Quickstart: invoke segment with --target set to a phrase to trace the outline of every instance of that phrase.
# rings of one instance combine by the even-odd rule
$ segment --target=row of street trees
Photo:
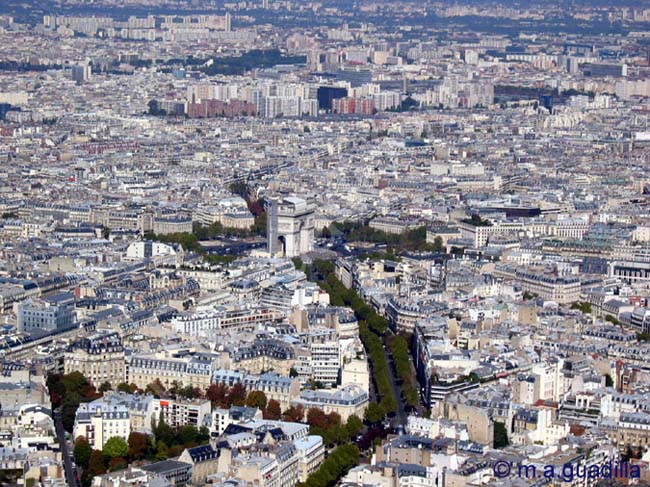
[[[386,319],[376,313],[374,309],[365,303],[353,289],[348,289],[336,278],[333,263],[328,261],[315,260],[312,265],[311,275],[323,289],[329,293],[331,304],[338,306],[347,306],[352,308],[359,323],[359,334],[368,355],[372,370],[372,376],[378,398],[378,400],[370,403],[365,418],[369,423],[377,423],[383,420],[386,416],[395,413],[397,409],[397,401],[389,377],[391,373],[384,342],[388,331],[388,324]],[[419,402],[417,391],[411,381],[409,364],[408,375],[405,371],[402,342],[398,339],[396,347],[399,365],[398,374],[406,378],[404,382],[404,394],[408,405],[416,406]],[[408,364],[408,345],[406,351],[406,359]]]
[[[398,377],[402,380],[402,392],[407,405],[415,408],[420,404],[419,395],[412,371],[409,350],[408,339],[401,335],[396,335],[390,342],[390,346],[393,359],[393,363]]]
[[[358,448],[354,445],[350,444],[346,444],[336,448],[327,458],[319,468],[309,476],[305,482],[298,485],[298,487],[330,487],[334,485],[353,467],[357,466],[359,462],[360,453]]]

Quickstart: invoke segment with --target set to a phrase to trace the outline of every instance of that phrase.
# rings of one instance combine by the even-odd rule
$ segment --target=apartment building
[[[113,437],[119,437],[127,441],[131,431],[130,416],[128,409],[124,406],[108,406],[101,399],[88,403],[82,403],[77,410],[73,430],[73,438],[77,438],[81,436],[85,437],[93,449],[98,450],[102,450],[107,441]]]
[[[534,294],[545,300],[556,302],[560,304],[573,303],[579,299],[581,289],[579,277],[569,275],[563,276],[553,273],[518,270],[515,275],[516,279],[520,284],[523,291]]]
[[[324,460],[325,448],[322,437],[315,435],[310,435],[293,442],[299,459],[299,478],[300,482],[305,482],[308,477],[315,471],[317,470]]]
[[[282,318],[282,314],[269,308],[259,308],[237,307],[233,309],[219,309],[190,314],[181,315],[173,319],[172,323],[176,331],[194,336],[200,335],[212,330],[254,331],[259,325],[277,321]]]
[[[369,397],[368,392],[355,385],[351,384],[338,389],[330,390],[321,389],[319,390],[306,390],[302,392],[299,398],[291,402],[294,404],[303,406],[305,412],[312,408],[316,408],[321,410],[327,414],[334,412],[340,415],[343,422],[347,421],[350,416],[355,415],[362,419],[369,402]]]
[[[240,346],[228,351],[231,363],[231,368],[245,371],[251,374],[261,374],[265,371],[272,370],[281,375],[288,376],[291,368],[295,360],[295,351],[291,346],[281,341],[273,339],[262,339],[246,345]]]
[[[300,381],[296,378],[291,378],[273,373],[266,373],[258,375],[247,375],[239,372],[221,369],[214,372],[213,377],[213,383],[218,384],[224,384],[230,387],[236,384],[240,384],[244,385],[247,391],[260,391],[264,393],[268,400],[277,400],[283,410],[289,408],[292,400],[300,396]]]
[[[173,217],[155,217],[153,221],[153,233],[160,235],[164,235],[178,233],[192,233],[192,222],[191,218]]]
[[[639,412],[637,413],[621,413],[618,420],[607,418],[600,421],[599,426],[618,447],[621,451],[625,451],[628,446],[646,448],[650,443],[650,414]]]
[[[625,282],[632,284],[635,283],[645,283],[650,282],[650,262],[621,261],[617,260],[608,263],[608,276],[619,278]]]
[[[217,437],[221,436],[230,424],[240,424],[255,420],[262,420],[262,411],[256,408],[252,408],[243,406],[233,406],[229,409],[216,408],[212,411],[212,415],[210,425],[210,431],[211,437]]]
[[[176,383],[182,387],[191,386],[204,390],[210,385],[212,373],[216,368],[219,355],[206,353],[181,354],[166,353],[162,352],[157,354],[138,354],[128,357],[125,363],[125,382],[135,385],[142,389],[146,389],[147,385],[159,380],[165,388],[169,389]]]
[[[64,373],[68,374],[74,371],[81,372],[98,389],[103,383],[109,383],[113,388],[125,381],[125,355],[120,336],[117,332],[101,331],[73,342],[64,355]]]
[[[340,352],[340,343],[329,341],[322,343],[314,343],[310,344],[311,358],[310,362],[313,380],[323,384],[334,385],[339,384],[341,363]]]
[[[206,417],[211,413],[211,404],[209,400],[199,399],[190,400],[180,399],[164,399],[154,398],[152,402],[153,417],[156,422],[163,418],[165,423],[174,428],[189,425],[199,428],[204,424]]]
[[[64,292],[43,299],[33,298],[28,299],[22,302],[18,306],[18,330],[28,332],[37,329],[50,331],[66,329],[73,327],[76,319],[76,314],[74,308],[74,297],[72,293]]]

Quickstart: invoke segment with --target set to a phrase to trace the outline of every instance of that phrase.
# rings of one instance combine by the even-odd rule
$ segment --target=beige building
[[[322,437],[315,435],[310,435],[293,442],[297,451],[299,462],[299,470],[300,482],[305,482],[312,473],[317,470],[324,460],[325,448]]]
[[[560,304],[573,303],[579,299],[581,290],[579,277],[573,276],[561,276],[552,273],[528,271],[521,270],[516,272],[516,278],[519,282],[523,291],[534,294],[545,300],[556,302]]]
[[[348,385],[339,389],[327,390],[323,389],[317,390],[304,390],[299,398],[291,402],[295,405],[302,405],[306,413],[311,408],[321,409],[325,414],[334,412],[340,415],[342,422],[346,422],[350,416],[355,415],[360,418],[363,418],[369,402],[368,392],[355,385]]]
[[[279,403],[282,410],[288,409],[291,405],[291,401],[299,397],[301,388],[299,379],[280,375],[276,373],[266,373],[258,375],[246,375],[238,371],[224,370],[216,370],[213,375],[213,383],[227,385],[229,388],[236,384],[240,384],[244,385],[247,391],[260,391],[264,393],[268,401],[274,400]]]
[[[257,455],[239,456],[233,464],[233,469],[237,477],[245,481],[251,482],[262,487],[294,487],[300,480],[300,461],[298,453],[294,446],[290,443],[285,443],[276,446],[263,456]]]
[[[480,408],[463,404],[455,404],[445,403],[443,408],[445,417],[451,420],[464,422],[467,426],[469,436],[470,440],[485,445],[493,445],[494,423],[488,411]]]
[[[185,449],[177,460],[192,465],[192,476],[191,483],[194,485],[204,485],[207,477],[220,472],[226,472],[231,462],[231,452],[228,448],[215,449],[209,444]]]
[[[97,389],[107,381],[113,388],[125,381],[125,355],[121,340],[117,332],[99,332],[74,342],[64,354],[64,373],[68,374],[75,371],[81,372]]]
[[[141,354],[130,356],[126,362],[125,377],[125,382],[135,385],[144,390],[148,385],[158,380],[167,389],[171,388],[175,383],[182,387],[190,386],[205,390],[211,383],[211,377],[219,362],[219,355],[211,353],[198,353],[179,356],[164,351],[154,354]]]
[[[155,217],[153,223],[153,233],[160,235],[164,235],[176,233],[191,233],[193,229],[192,226],[192,220],[189,218],[169,218]]]
[[[267,371],[272,371],[283,376],[289,376],[289,373],[295,361],[295,353],[292,347],[280,341],[271,339],[259,340],[249,345],[243,346],[229,352],[231,364],[231,369],[244,371],[250,374],[261,374]]]
[[[600,429],[604,431],[622,452],[629,446],[633,448],[636,447],[648,448],[650,444],[650,415],[646,413],[622,413],[617,421],[614,419],[604,419],[599,425]]]
[[[118,407],[106,408],[104,404],[100,400],[87,404],[82,403],[77,410],[75,420],[73,431],[73,438],[77,438],[81,436],[85,437],[93,449],[102,450],[107,441],[113,437],[119,437],[127,441],[131,431],[130,422],[130,414],[126,407]]]

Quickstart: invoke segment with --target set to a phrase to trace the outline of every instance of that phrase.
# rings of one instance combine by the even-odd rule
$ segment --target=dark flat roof
[[[167,472],[170,472],[181,469],[191,469],[191,465],[187,463],[174,460],[166,460],[158,462],[152,464],[141,467],[141,469],[146,471],[163,475]]]

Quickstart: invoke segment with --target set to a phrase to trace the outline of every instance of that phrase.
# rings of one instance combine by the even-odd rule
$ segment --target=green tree
[[[590,303],[586,302],[575,302],[571,305],[571,309],[575,309],[580,310],[583,314],[588,314],[592,313],[592,307]]]
[[[251,407],[257,408],[263,410],[266,408],[267,402],[267,398],[263,391],[251,391],[248,395],[246,399],[246,406]]]
[[[158,378],[156,380],[148,385],[147,386],[145,392],[151,394],[156,398],[160,398],[166,392],[165,388]]]
[[[650,333],[644,332],[642,333],[637,333],[637,340],[640,342],[649,342],[650,340]]]
[[[110,383],[106,381],[107,382],[104,382],[100,385],[99,392],[103,394],[104,393],[113,389]]]
[[[205,426],[201,426],[198,431],[196,440],[198,444],[204,444],[210,440],[210,433],[209,429]]]
[[[75,463],[80,466],[85,470],[88,468],[89,461],[92,453],[92,449],[85,437],[81,436],[76,439],[73,451],[73,455],[75,460]]]
[[[165,422],[161,413],[159,420],[154,429],[155,439],[157,443],[161,441],[166,445],[172,445],[174,438],[174,432],[172,428]]]
[[[261,213],[261,214],[254,217],[254,221],[253,230],[256,235],[261,236],[266,236],[267,230],[267,216],[266,212]]]
[[[503,422],[495,421],[494,424],[494,436],[493,447],[497,449],[505,447],[509,445],[508,433],[505,425]]]
[[[189,399],[193,399],[197,397],[196,393],[195,388],[194,388],[190,385],[188,385],[177,390],[177,395],[181,397]],[[199,396],[198,397],[200,397],[201,391],[200,393],[200,389],[198,392]]]
[[[334,485],[353,467],[359,464],[359,449],[354,445],[350,444],[346,444],[335,448],[317,470],[310,475],[304,484],[304,487],[330,487]]]
[[[103,454],[111,458],[123,457],[127,456],[128,452],[128,446],[126,442],[123,438],[119,437],[110,437],[106,442],[103,449]]]
[[[380,422],[385,418],[385,413],[383,409],[379,404],[373,402],[368,405],[368,407],[365,412],[365,418],[367,422],[371,424],[375,424]]]
[[[407,405],[411,407],[416,407],[420,405],[419,395],[416,387],[412,383],[408,383],[403,386],[404,399]]]
[[[613,379],[612,378],[610,374],[605,374],[605,386],[608,387],[613,387],[614,385]]]
[[[161,440],[156,442],[156,451],[155,458],[157,461],[166,460],[169,456],[169,448],[165,442]]]
[[[348,438],[352,440],[357,437],[358,434],[362,431],[363,427],[363,422],[359,417],[355,415],[351,415],[346,423],[345,428]]]
[[[67,432],[72,432],[76,411],[81,401],[87,401],[100,397],[91,383],[79,372],[76,371],[69,374],[62,375],[58,374],[50,374],[47,379],[47,385],[50,392],[53,408],[61,407],[61,413],[63,425]]]
[[[118,391],[126,393],[131,393],[133,392],[130,385],[126,383],[123,382],[123,383],[118,384],[117,389],[116,387],[117,391]]]
[[[246,199],[248,198],[248,187],[246,183],[240,182],[234,182],[236,183],[232,183],[229,187],[230,192],[243,198]]]
[[[181,427],[178,433],[178,440],[182,445],[186,446],[190,446],[196,444],[197,440],[198,432],[194,426],[190,425],[185,425]]]
[[[66,431],[72,432],[74,424],[76,414],[76,410],[77,410],[81,401],[81,396],[76,393],[69,393],[65,395],[61,409],[61,417],[63,426]]]
[[[441,236],[436,236],[433,243],[433,247],[432,250],[436,252],[443,252],[445,251],[444,242]]]

